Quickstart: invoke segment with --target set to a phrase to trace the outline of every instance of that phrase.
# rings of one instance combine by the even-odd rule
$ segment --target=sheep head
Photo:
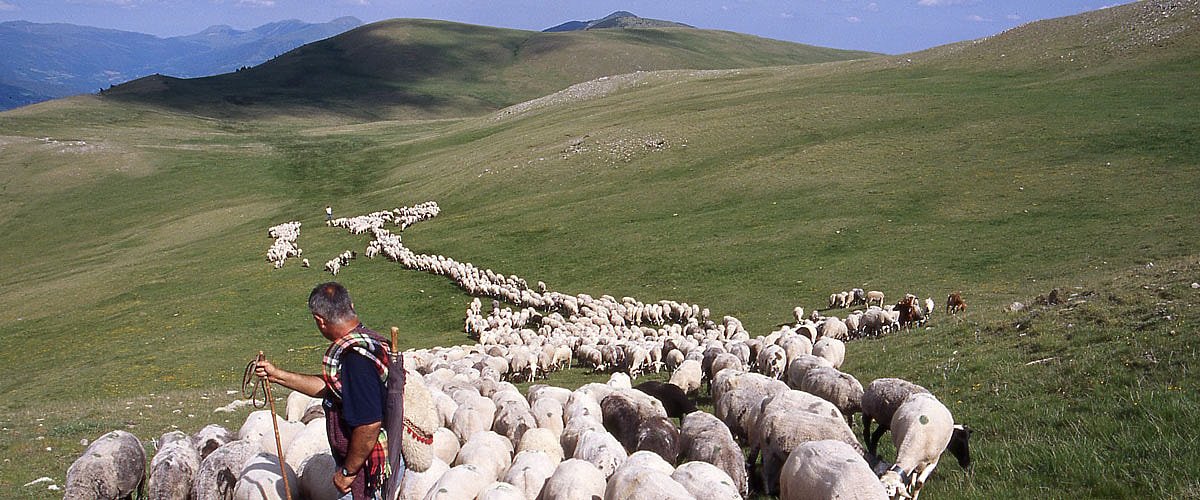
[[[914,498],[909,492],[908,481],[905,480],[906,473],[897,466],[893,466],[880,477],[880,481],[884,487],[886,495],[892,499],[904,498],[909,499]]]

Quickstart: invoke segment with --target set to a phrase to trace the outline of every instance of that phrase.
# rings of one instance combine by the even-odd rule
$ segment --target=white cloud
[[[850,16],[845,18],[846,21],[850,23],[859,23],[862,21],[860,17],[854,16]]]
[[[877,12],[879,11],[879,7],[878,3],[872,2],[865,7],[865,11],[866,10],[870,12]]]
[[[783,19],[790,19],[794,18],[794,15],[790,13],[781,13],[780,12],[779,17]]]
[[[238,0],[236,4],[237,7],[275,7],[275,0]]]
[[[340,0],[339,3],[345,5],[365,7],[370,5],[370,0]]]
[[[1007,19],[1011,21],[1018,21],[1022,19],[1023,18],[1019,15],[1015,14],[1010,14],[1006,16]]]
[[[17,6],[2,0],[0,0],[0,11],[16,11],[20,9]]]
[[[979,15],[970,15],[965,18],[969,21],[976,22],[990,22],[993,20]]]

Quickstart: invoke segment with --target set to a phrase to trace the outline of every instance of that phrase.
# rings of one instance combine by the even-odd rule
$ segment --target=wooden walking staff
[[[285,490],[285,500],[291,499],[287,473],[284,458],[278,426],[277,416],[275,410],[271,393],[271,385],[269,381],[265,381],[266,398],[269,404],[277,449],[277,454],[280,464],[281,474]],[[264,352],[260,350],[257,358],[256,363],[265,360]]]

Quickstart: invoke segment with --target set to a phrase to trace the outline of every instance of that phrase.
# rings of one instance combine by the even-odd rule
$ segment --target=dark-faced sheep
[[[647,394],[661,402],[668,416],[674,418],[680,418],[684,415],[692,412],[696,410],[696,404],[677,386],[667,383],[656,381],[649,381],[638,384],[632,388]]]

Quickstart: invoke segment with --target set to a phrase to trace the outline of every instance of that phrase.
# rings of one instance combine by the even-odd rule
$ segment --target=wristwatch
[[[353,474],[349,473],[349,471],[343,466],[340,471],[343,476],[346,477],[354,477],[357,473]]]

